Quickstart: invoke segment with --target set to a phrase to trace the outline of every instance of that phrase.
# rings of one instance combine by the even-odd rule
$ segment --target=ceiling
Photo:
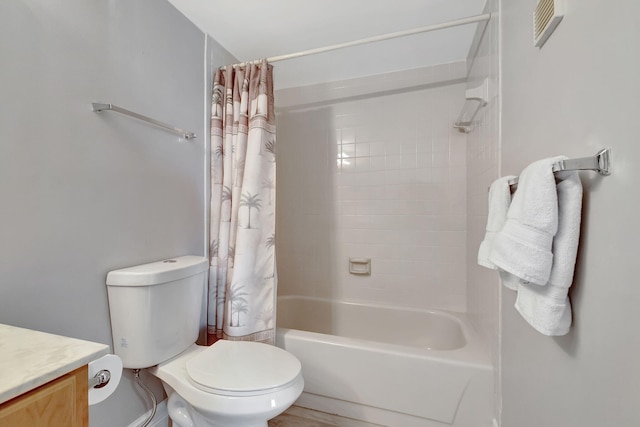
[[[290,53],[421,27],[483,13],[484,0],[273,0],[168,0],[198,27],[217,41],[241,62]],[[274,65],[276,88],[300,86],[458,61],[466,59],[477,24],[462,26],[318,54],[279,62]]]

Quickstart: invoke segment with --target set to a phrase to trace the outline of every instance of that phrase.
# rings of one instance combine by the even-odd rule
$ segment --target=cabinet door
[[[7,427],[88,427],[88,373],[86,365],[74,371],[33,390],[0,405],[0,426]]]

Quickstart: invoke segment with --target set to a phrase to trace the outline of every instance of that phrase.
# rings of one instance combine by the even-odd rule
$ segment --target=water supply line
[[[147,394],[152,402],[152,411],[148,418],[144,421],[140,427],[147,427],[150,423],[155,415],[157,408],[157,402],[155,397],[153,393],[142,381],[139,374],[141,369],[133,369],[134,377],[135,375],[137,385]]]

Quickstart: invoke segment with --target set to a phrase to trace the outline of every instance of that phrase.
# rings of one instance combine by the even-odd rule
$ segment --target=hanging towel
[[[511,290],[517,291],[521,283],[521,279],[514,275],[503,270],[499,270],[499,276],[503,285],[507,288]]]
[[[515,179],[515,176],[512,175],[499,178],[492,183],[489,189],[488,202],[488,215],[485,236],[479,247],[477,259],[478,264],[490,269],[497,269],[497,266],[489,260],[489,257],[496,233],[500,231],[506,222],[508,209],[511,202],[511,192],[509,184],[510,180]]]
[[[553,262],[549,280],[546,286],[541,287],[533,284],[521,284],[518,288],[518,293],[515,306],[526,321],[542,334],[552,336],[565,335],[569,330],[572,320],[571,307],[568,295],[569,288],[572,284],[578,247],[581,219],[582,187],[578,172],[558,172],[557,177],[562,180],[557,186],[558,212],[558,230],[553,242]]]
[[[548,282],[553,260],[552,249],[553,238],[557,231],[558,215],[555,177],[552,168],[554,163],[567,157],[562,156],[541,160],[530,164],[520,175],[518,187],[513,199],[507,215],[507,220],[503,228],[496,234],[490,255],[488,259],[501,269],[519,278],[521,283],[531,283],[539,285],[544,285]]]

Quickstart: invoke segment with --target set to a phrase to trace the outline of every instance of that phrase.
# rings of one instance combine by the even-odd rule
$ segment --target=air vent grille
[[[562,19],[564,14],[564,12],[561,4],[561,0],[539,0],[534,13],[534,46],[539,47],[543,45]]]

